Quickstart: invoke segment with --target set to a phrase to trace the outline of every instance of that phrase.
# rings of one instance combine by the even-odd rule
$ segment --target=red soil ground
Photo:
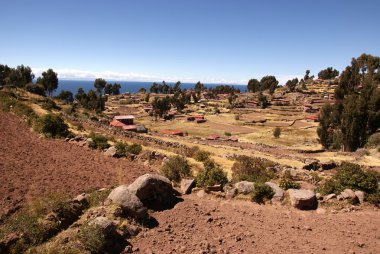
[[[319,214],[315,211],[301,211],[282,206],[268,205],[260,205],[247,201],[242,201],[211,198],[207,196],[200,198],[195,194],[185,197],[183,202],[178,203],[173,209],[160,212],[155,212],[151,215],[158,221],[159,226],[150,230],[141,233],[135,238],[131,242],[136,253],[380,253],[380,213],[370,208],[348,213],[327,214]]]
[[[86,148],[61,140],[57,140],[42,138],[35,133],[31,132],[28,126],[20,118],[9,113],[0,112],[0,217],[10,210],[20,206],[29,200],[38,197],[51,193],[62,193],[74,196],[88,190],[112,186],[123,182],[126,183],[132,182],[135,178],[145,173],[153,171],[151,168],[123,159],[108,158],[98,151],[92,151]]]

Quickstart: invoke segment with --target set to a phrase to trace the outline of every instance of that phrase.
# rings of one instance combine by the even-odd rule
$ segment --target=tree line
[[[320,115],[320,123],[317,131],[320,142],[326,149],[342,149],[345,151],[354,151],[359,148],[364,146],[371,135],[375,133],[380,126],[380,92],[378,88],[380,81],[380,58],[371,55],[363,54],[357,58],[353,58],[350,65],[341,73],[339,83],[335,90],[335,95],[336,101],[335,105],[325,104],[321,110]]]

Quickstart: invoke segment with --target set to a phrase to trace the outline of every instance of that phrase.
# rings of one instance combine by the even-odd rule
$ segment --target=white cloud
[[[54,69],[54,71],[58,73],[58,78],[61,79],[86,80],[93,80],[97,78],[102,78],[107,80],[118,81],[159,81],[164,80],[168,82],[173,82],[180,81],[184,83],[194,83],[200,81],[204,83],[231,84],[247,84],[249,79],[233,80],[225,79],[205,78],[201,78],[197,79],[177,76],[177,77],[169,77],[149,75],[137,73],[122,73],[110,71],[99,71],[101,72],[83,70],[73,69]],[[280,84],[283,85],[285,84],[287,80],[292,79],[296,77],[300,79],[303,76],[297,75],[278,75],[276,77]],[[47,70],[49,68],[31,68],[36,77],[40,77],[42,72]]]

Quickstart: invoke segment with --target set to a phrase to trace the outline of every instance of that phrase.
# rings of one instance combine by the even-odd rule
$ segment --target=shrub
[[[60,108],[52,99],[48,98],[46,98],[46,99],[41,106],[43,109],[48,110],[57,109],[59,110]]]
[[[225,132],[225,136],[231,136],[233,135],[229,132]]]
[[[206,162],[204,161],[209,160],[210,157],[210,153],[206,151],[200,150],[199,150],[195,153],[194,158],[194,159],[201,162]]]
[[[208,160],[204,162],[204,169],[198,172],[196,179],[197,185],[197,186],[202,187],[217,185],[218,184],[225,185],[228,181],[227,175],[220,166],[213,161],[212,160]]]
[[[192,147],[191,147],[187,149],[185,149],[184,154],[187,157],[192,157],[192,159],[199,150],[200,150],[198,146],[194,146]]]
[[[254,190],[252,194],[252,200],[255,202],[259,203],[263,203],[267,200],[271,200],[271,199],[274,195],[275,194],[271,187],[267,185],[264,183],[256,182],[254,186]]]
[[[25,86],[25,89],[29,92],[43,96],[45,96],[45,90],[44,86],[43,86],[40,84],[34,84],[30,83]]]
[[[65,137],[69,134],[68,127],[68,126],[64,121],[59,115],[52,114],[48,114],[41,117],[36,120],[35,129],[36,130],[41,133],[48,137]]]
[[[90,133],[89,138],[91,138],[93,142],[92,141],[89,145],[90,148],[95,149],[105,149],[110,147],[109,143],[108,145],[108,140],[106,136],[100,135],[101,134]]]
[[[240,120],[240,115],[236,114],[235,117],[236,122],[237,121]]]
[[[163,165],[161,169],[162,174],[170,180],[179,183],[182,178],[186,177],[191,176],[191,168],[188,162],[184,157],[178,155],[176,156],[170,157]]]
[[[80,231],[78,233],[78,238],[80,241],[84,246],[86,250],[88,250],[92,253],[102,253],[102,251],[105,245],[106,241],[105,235],[103,234],[101,229],[95,226],[86,224],[88,225],[86,225],[82,226]]]
[[[233,165],[231,169],[233,173],[232,176],[234,181],[242,181],[261,182],[265,182],[275,177],[275,173],[267,168],[275,165],[274,163],[268,160],[264,159],[246,156],[240,156],[237,160]]]
[[[369,194],[367,194],[366,198],[367,202],[368,202],[377,206],[378,207],[380,207],[380,191],[379,188],[376,192]]]
[[[280,182],[279,186],[283,189],[285,190],[292,189],[300,189],[300,184],[290,179],[282,179]]]
[[[140,144],[134,143],[133,144],[127,147],[127,152],[137,155],[141,153],[142,149],[142,146]]]
[[[375,133],[371,135],[368,139],[367,144],[366,142],[366,147],[371,148],[377,147],[380,146],[380,133]]]
[[[327,194],[334,193],[338,194],[342,191],[347,188],[355,190],[361,190],[369,194],[374,193],[378,191],[378,183],[380,176],[380,174],[374,171],[366,170],[368,171],[363,170],[359,165],[345,162],[337,169],[337,172],[332,178],[327,180],[321,185],[320,190],[322,194]]]
[[[278,127],[276,127],[273,131],[273,135],[275,138],[279,138],[281,134],[281,129]]]
[[[122,142],[117,142],[115,146],[116,150],[117,157],[118,156],[120,157],[125,156],[125,153],[126,155],[128,145],[126,143]]]

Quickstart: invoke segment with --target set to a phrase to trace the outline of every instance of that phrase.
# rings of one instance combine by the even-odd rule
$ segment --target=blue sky
[[[358,57],[362,52],[380,56],[380,43],[379,22],[380,1],[322,0],[280,0],[276,1],[232,0],[123,0],[118,1],[80,0],[50,1],[46,0],[0,0],[1,16],[0,63],[12,66],[22,64],[31,66],[37,75],[43,70],[51,67],[58,72],[60,78],[85,78],[102,77],[108,79],[137,80],[197,81],[210,82],[245,83],[251,78],[260,78],[266,75],[274,75],[282,82],[294,76],[303,76],[306,68],[316,75],[321,69],[331,66],[341,70],[350,63],[352,57]]]

